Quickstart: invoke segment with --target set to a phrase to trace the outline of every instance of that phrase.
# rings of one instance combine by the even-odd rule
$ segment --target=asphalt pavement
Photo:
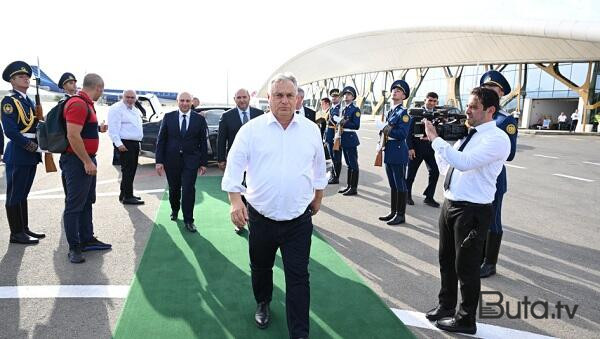
[[[478,319],[479,323],[494,325],[500,328],[558,337],[596,337],[600,331],[600,250],[600,137],[563,135],[552,136],[522,135],[518,141],[518,153],[508,168],[509,191],[505,196],[503,214],[504,234],[496,276],[482,280],[482,290],[501,292],[511,316],[505,314],[497,319]],[[37,246],[8,245],[8,228],[5,214],[0,212],[0,224],[4,229],[0,234],[0,338],[57,338],[70,336],[80,338],[110,338],[125,300],[123,296],[87,298],[55,298],[60,292],[47,291],[37,296],[26,293],[33,286],[99,285],[130,286],[151,230],[166,183],[165,178],[155,175],[153,159],[141,158],[134,186],[147,204],[140,206],[123,206],[118,201],[120,168],[111,165],[112,147],[107,136],[102,134],[98,163],[98,196],[94,208],[95,232],[99,239],[114,244],[111,251],[86,253],[86,263],[79,265],[68,264],[66,239],[62,227],[63,198],[59,174],[46,172],[39,165],[29,202],[31,228],[48,234]],[[424,164],[419,171],[413,188],[415,205],[407,207],[407,223],[393,228],[378,220],[378,216],[387,214],[389,207],[389,189],[384,169],[373,166],[377,136],[373,122],[363,122],[360,132],[359,160],[361,171],[358,196],[346,197],[337,194],[338,185],[328,186],[321,211],[314,219],[315,227],[340,254],[365,280],[390,308],[400,311],[425,312],[436,305],[439,282],[437,221],[441,210],[424,205],[419,194],[426,187],[427,173]],[[523,311],[517,319],[517,302],[526,298],[531,302],[548,301],[549,319],[534,319],[530,309],[526,320]],[[572,310],[578,306],[572,320],[562,311],[561,319],[551,317],[558,301]],[[420,337],[445,337],[450,335],[418,326],[410,327]],[[440,177],[435,198],[442,202],[442,177]],[[5,192],[4,171],[0,167],[0,192]],[[222,175],[215,165],[209,168],[208,175]],[[542,314],[543,304],[538,303],[535,311]],[[251,293],[250,280],[246,289]]]

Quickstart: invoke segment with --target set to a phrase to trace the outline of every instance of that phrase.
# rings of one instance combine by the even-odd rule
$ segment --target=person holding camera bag
[[[488,88],[478,87],[472,90],[466,111],[468,124],[471,128],[467,136],[452,145],[439,137],[433,124],[427,120],[423,120],[427,137],[431,142],[439,168],[446,175],[444,183],[444,201],[439,219],[439,256],[441,283],[438,306],[426,313],[426,317],[442,330],[472,334],[476,333],[476,313],[481,287],[479,273],[479,266],[489,225],[493,212],[492,204],[496,188],[496,179],[510,153],[510,142],[508,136],[497,127],[492,115],[499,109],[499,98],[496,92]],[[461,302],[458,312],[456,312],[457,296],[457,287],[460,280]]]

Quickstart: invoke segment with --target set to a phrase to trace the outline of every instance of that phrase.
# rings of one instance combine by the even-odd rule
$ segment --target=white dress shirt
[[[123,145],[122,140],[128,140],[141,141],[143,137],[143,133],[141,113],[134,105],[130,110],[123,101],[119,101],[111,106],[108,112],[108,124],[109,128],[108,133],[112,141],[116,147]]]
[[[325,189],[327,182],[325,160],[322,142],[318,125],[294,113],[292,120],[285,130],[270,112],[252,119],[241,127],[228,154],[227,165],[222,182],[222,189],[227,192],[245,192],[245,198],[261,215],[277,221],[290,220],[302,215],[314,198],[314,191]],[[247,174],[246,179],[247,188],[241,185],[245,170]]]
[[[242,111],[238,106],[237,108],[240,119],[243,125],[243,113],[246,112],[246,115],[249,122],[250,118],[250,106],[247,107],[245,111]]]
[[[572,112],[571,119],[572,120],[578,120],[578,112],[574,112],[573,114]]]
[[[192,111],[193,110],[188,110],[190,111],[184,113],[179,110],[178,109],[179,117],[179,126],[181,131],[181,129],[182,124],[184,115],[186,118],[186,133],[189,128],[190,120],[190,114]]]
[[[504,131],[496,127],[495,121],[490,121],[476,127],[477,131],[466,145],[462,152],[457,150],[465,139],[456,142],[453,146],[441,138],[435,138],[432,143],[440,173],[447,174],[449,166],[454,167],[449,189],[444,192],[444,197],[453,201],[464,201],[481,204],[491,203],[494,199],[496,188],[496,180],[502,169],[504,162],[510,154],[510,140]]]

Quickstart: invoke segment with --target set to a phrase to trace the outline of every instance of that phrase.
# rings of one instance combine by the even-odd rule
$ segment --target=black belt
[[[285,220],[279,221],[271,219],[263,215],[254,208],[253,208],[251,204],[248,203],[247,205],[249,212],[251,212],[257,214],[260,218],[272,223],[283,223],[283,224],[295,222],[305,215],[307,212],[311,211],[310,206],[310,204],[307,208],[304,212],[304,213],[297,217],[293,219],[289,220]]]
[[[142,141],[139,140],[133,140],[125,139],[121,139],[122,142],[133,142],[138,143]]]
[[[493,205],[490,203],[484,204],[474,203],[466,201],[455,201],[448,199],[446,200],[451,204],[449,205],[460,207],[489,207]]]

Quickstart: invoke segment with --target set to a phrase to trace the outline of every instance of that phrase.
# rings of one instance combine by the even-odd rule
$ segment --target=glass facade
[[[346,85],[354,86],[359,94],[365,97],[361,109],[364,114],[371,114],[373,109],[381,99],[383,90],[389,96],[389,86],[394,80],[403,78],[412,86],[418,83],[419,74],[426,72],[422,82],[413,95],[411,104],[415,102],[422,102],[426,94],[432,91],[438,93],[440,105],[449,102],[449,92],[447,87],[450,82],[443,67],[415,70],[393,70],[362,74],[358,74],[319,81],[302,87],[307,93],[307,103],[312,106],[318,106],[320,97],[327,95],[329,89],[334,88],[342,89]],[[504,109],[511,112],[516,110],[518,101],[521,105],[519,111],[523,111],[524,98],[539,99],[579,99],[579,94],[534,64],[523,64],[522,83],[524,91],[519,101],[515,97],[511,100],[504,103]],[[447,68],[454,77],[462,67],[461,75],[456,80],[458,84],[458,90],[456,94],[460,100],[460,109],[466,106],[471,89],[479,85],[479,78],[490,68],[485,65],[473,65]],[[581,86],[585,82],[589,63],[558,63],[558,70],[564,77],[577,86]],[[590,102],[594,103],[600,101],[600,62],[595,62],[591,81],[590,94]],[[499,68],[513,89],[517,86],[519,79],[519,64],[510,64]],[[325,89],[316,94],[313,89],[320,86]],[[600,110],[596,109],[589,115],[590,121],[596,112]],[[386,103],[384,110],[390,105]]]

